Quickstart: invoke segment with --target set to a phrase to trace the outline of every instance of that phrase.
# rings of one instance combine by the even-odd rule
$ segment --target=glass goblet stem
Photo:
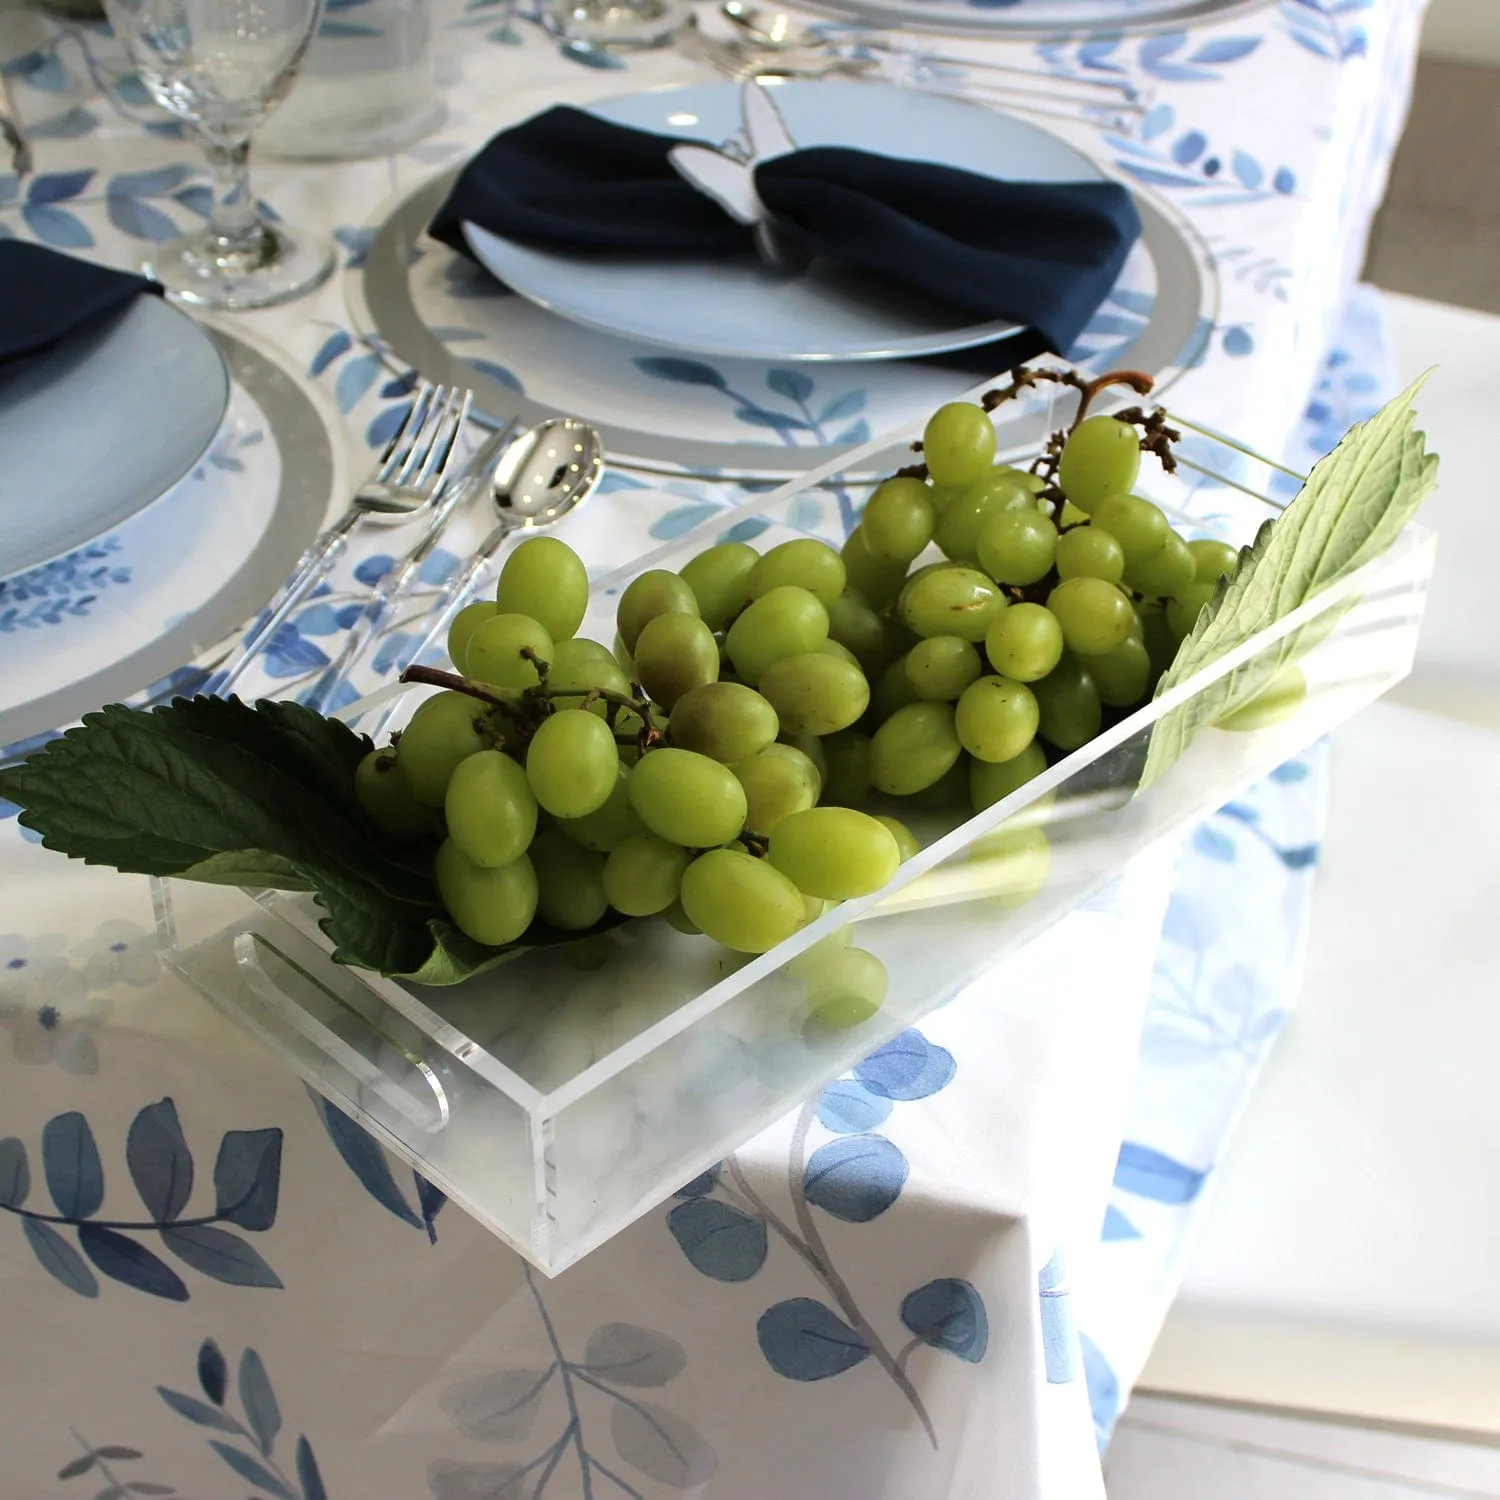
[[[249,266],[263,261],[274,249],[274,239],[261,215],[250,185],[248,139],[229,144],[205,138],[202,145],[212,176],[212,206],[208,226],[222,255],[232,256]]]

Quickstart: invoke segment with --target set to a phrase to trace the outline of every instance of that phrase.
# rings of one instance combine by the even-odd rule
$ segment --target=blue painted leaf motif
[[[169,1266],[138,1242],[116,1231],[91,1223],[79,1225],[79,1243],[84,1252],[100,1272],[126,1285],[166,1300],[187,1301],[189,1294],[186,1286]]]
[[[10,1208],[20,1207],[28,1196],[30,1188],[30,1175],[27,1153],[23,1142],[14,1137],[0,1139],[0,1205]]]
[[[1258,188],[1264,180],[1264,172],[1257,160],[1244,151],[1236,149],[1231,158],[1231,167],[1236,177],[1246,188],[1253,189]]]
[[[817,421],[821,424],[830,424],[854,416],[863,410],[866,402],[866,392],[862,389],[853,389],[846,392],[827,403],[818,414]]]
[[[22,208],[22,218],[37,239],[53,247],[73,249],[89,248],[95,244],[94,237],[81,220],[67,210],[47,204],[28,203]]]
[[[523,1490],[521,1485],[527,1474],[535,1472],[534,1466],[530,1468],[519,1463],[497,1463],[442,1459],[431,1461],[427,1468],[428,1489],[434,1500],[527,1500],[530,1484]]]
[[[389,571],[395,560],[393,555],[385,553],[378,553],[367,556],[358,563],[354,570],[356,580],[367,587],[374,587]]]
[[[241,1357],[237,1383],[240,1400],[261,1453],[269,1456],[273,1449],[276,1436],[282,1426],[282,1417],[262,1359],[254,1348],[246,1348]]]
[[[1180,51],[1186,40],[1186,34],[1182,32],[1171,32],[1156,35],[1143,42],[1139,51],[1140,63],[1149,70],[1152,65]]]
[[[1299,871],[1316,865],[1320,856],[1320,846],[1315,845],[1276,850],[1280,862],[1289,870]]]
[[[811,377],[799,370],[783,368],[774,368],[767,372],[766,385],[773,393],[798,402],[806,402],[814,393],[815,383]]]
[[[724,530],[717,539],[721,543],[744,541],[749,541],[758,536],[768,529],[770,523],[764,517],[750,517],[738,522]]]
[[[1119,1210],[1111,1204],[1106,1211],[1101,1238],[1106,1242],[1116,1242],[1142,1238],[1142,1232]]]
[[[1294,760],[1285,763],[1269,773],[1270,779],[1279,784],[1295,784],[1306,780],[1310,773],[1307,764],[1302,761]]]
[[[1115,1185],[1123,1190],[1163,1203],[1182,1204],[1193,1201],[1201,1190],[1208,1173],[1190,1168],[1148,1147],[1128,1141],[1122,1144],[1113,1180]]]
[[[1209,859],[1222,863],[1234,863],[1236,859],[1236,847],[1234,841],[1224,834],[1206,824],[1201,826],[1195,831],[1192,842],[1193,850]]]
[[[1207,139],[1201,131],[1190,130],[1178,138],[1173,144],[1171,151],[1172,159],[1180,166],[1187,166],[1197,161],[1202,155],[1207,146]]]
[[[825,1128],[837,1134],[852,1134],[872,1130],[883,1122],[891,1114],[892,1104],[888,1097],[871,1093],[856,1079],[839,1079],[825,1088],[818,1101],[818,1118]]]
[[[89,1452],[65,1465],[58,1472],[56,1477],[62,1481],[90,1471],[98,1463],[97,1454]]]
[[[207,219],[212,211],[213,203],[212,190],[205,184],[192,184],[171,195],[172,199],[187,210]]]
[[[269,1229],[275,1222],[278,1207],[282,1133],[278,1127],[253,1130],[225,1132],[216,1161],[214,1175],[218,1215],[239,1227],[254,1231]]]
[[[1122,39],[1119,33],[1104,33],[1086,43],[1078,49],[1078,59],[1081,65],[1085,67],[1117,72],[1122,70],[1118,64],[1106,61],[1118,47]]]
[[[852,445],[868,441],[870,437],[870,428],[865,418],[861,418],[838,434],[834,440],[836,445]]]
[[[382,367],[379,355],[367,351],[346,362],[340,369],[335,382],[335,398],[341,413],[348,415],[371,388],[380,374]]]
[[[239,1429],[234,1420],[225,1413],[190,1396],[159,1385],[156,1392],[174,1412],[199,1426],[229,1433],[236,1433]]]
[[[718,1182],[722,1169],[721,1163],[712,1167],[677,1190],[673,1196],[684,1199],[689,1199],[704,1196],[712,1192]]]
[[[1149,141],[1166,132],[1175,122],[1175,109],[1171,104],[1161,103],[1152,107],[1142,121],[1140,129],[1141,138],[1145,141]]]
[[[629,1387],[661,1387],[686,1368],[687,1356],[681,1345],[664,1334],[627,1323],[602,1324],[589,1336],[584,1357],[585,1367],[597,1378],[612,1384]]]
[[[395,1183],[383,1150],[370,1135],[335,1106],[320,1098],[315,1102],[328,1134],[343,1160],[372,1197],[395,1216],[418,1228],[424,1227],[423,1222],[413,1211]]]
[[[448,1201],[447,1195],[440,1189],[419,1174],[414,1172],[413,1175],[417,1194],[419,1209],[431,1243],[436,1244],[435,1219]]]
[[[1255,51],[1261,43],[1261,37],[1225,37],[1212,39],[1195,50],[1189,60],[1199,64],[1214,65],[1237,61]]]
[[[194,1182],[193,1158],[183,1135],[173,1099],[165,1098],[158,1103],[144,1107],[136,1115],[128,1131],[126,1149],[128,1166],[138,1194],[153,1220],[162,1222],[176,1219],[188,1202]]]
[[[87,1218],[97,1211],[103,1200],[103,1175],[98,1149],[88,1123],[82,1114],[75,1111],[54,1116],[44,1127],[42,1138],[43,1165],[49,1192],[60,1214],[69,1219]]]
[[[341,628],[337,613],[330,604],[320,603],[310,607],[297,616],[294,622],[296,629],[304,636],[320,636],[334,634]]]
[[[112,193],[107,197],[106,208],[109,221],[124,234],[155,243],[161,243],[175,238],[179,231],[173,221],[157,207],[140,199],[120,196]]]
[[[711,1477],[717,1466],[717,1455],[692,1425],[675,1413],[649,1402],[615,1403],[611,1411],[610,1430],[619,1457],[633,1468],[675,1491],[699,1487]]]
[[[332,363],[350,350],[353,343],[351,336],[346,330],[339,328],[329,335],[311,361],[308,372],[310,377],[316,377],[322,374]]]
[[[722,507],[709,503],[702,503],[676,508],[659,517],[650,527],[650,535],[657,540],[671,540],[683,535],[719,512]]]
[[[1296,178],[1294,173],[1286,167],[1278,168],[1273,179],[1273,186],[1278,193],[1287,194],[1295,193],[1296,187]]]
[[[757,1322],[757,1339],[762,1353],[775,1372],[789,1379],[809,1382],[833,1377],[861,1363],[871,1352],[856,1332],[825,1305],[815,1299],[800,1297],[774,1304]]]
[[[509,369],[491,360],[471,356],[466,361],[469,365],[501,387],[523,395],[524,389],[521,379]]]
[[[792,529],[810,533],[818,533],[822,518],[822,502],[813,495],[803,494],[795,498],[788,510],[786,524]]]
[[[1102,1448],[1114,1426],[1120,1407],[1120,1391],[1118,1378],[1098,1348],[1086,1335],[1080,1334],[1079,1339],[1090,1406],[1098,1439]]]
[[[578,64],[599,70],[622,69],[625,65],[624,60],[615,54],[599,51],[582,43],[563,40],[558,43],[558,50],[561,56]]]
[[[201,1388],[214,1404],[222,1407],[225,1398],[227,1382],[227,1364],[221,1350],[213,1339],[209,1337],[200,1347],[198,1358],[198,1375]]]
[[[326,1490],[311,1446],[306,1436],[301,1434],[298,1440],[295,1457],[298,1479],[303,1491],[302,1500],[327,1500]]]
[[[725,377],[712,367],[702,362],[671,356],[645,356],[635,358],[632,362],[645,374],[654,378],[686,384],[706,386],[724,390],[728,384]]]
[[[93,169],[69,172],[45,173],[32,178],[27,193],[27,201],[33,205],[53,204],[75,198],[83,192],[94,176]]]
[[[1252,335],[1242,325],[1228,328],[1223,337],[1223,351],[1232,357],[1245,357],[1253,352],[1254,344]]]
[[[297,1496],[255,1457],[218,1440],[210,1440],[209,1445],[234,1472],[254,1486],[262,1489],[279,1500],[298,1500]]]
[[[81,139],[92,133],[101,123],[98,117],[82,106],[74,106],[68,110],[30,125],[29,133],[33,139]]]
[[[167,195],[179,187],[192,175],[193,169],[186,164],[177,163],[162,167],[135,172],[121,172],[111,177],[106,190],[107,196],[142,197],[157,197]]]
[[[82,1296],[96,1299],[99,1291],[97,1280],[75,1248],[48,1224],[29,1218],[22,1220],[23,1233],[42,1267],[60,1283]]]
[[[411,402],[403,402],[385,408],[372,418],[366,429],[366,441],[371,448],[383,448],[395,435],[407,418],[411,407]]]
[[[525,1438],[534,1424],[546,1388],[557,1368],[555,1363],[544,1369],[504,1369],[490,1372],[459,1382],[444,1392],[439,1399],[441,1409],[464,1435],[476,1441],[504,1443],[519,1442]]]
[[[901,1304],[900,1315],[903,1324],[926,1343],[972,1363],[979,1363],[987,1349],[988,1325],[984,1304],[977,1290],[965,1280],[954,1278],[939,1278],[908,1294]]]
[[[717,1281],[732,1283],[747,1281],[761,1269],[767,1254],[767,1229],[764,1222],[730,1205],[706,1198],[694,1198],[673,1208],[668,1215],[668,1227],[693,1268]]]
[[[771,429],[783,434],[811,430],[811,424],[805,420],[754,406],[741,405],[733,412],[736,418],[745,424]]]
[[[838,1219],[853,1223],[866,1223],[887,1210],[897,1199],[910,1169],[905,1157],[893,1143],[877,1135],[844,1136],[819,1148],[809,1159],[804,1174],[803,1188],[807,1200]]]
[[[181,1228],[164,1228],[161,1233],[164,1246],[192,1268],[223,1283],[236,1286],[282,1288],[282,1281],[254,1248],[239,1236],[212,1226],[201,1225]]]
[[[896,1101],[907,1102],[927,1097],[942,1090],[954,1077],[956,1066],[952,1054],[944,1048],[931,1043],[917,1030],[909,1029],[858,1063],[853,1072],[870,1092]]]

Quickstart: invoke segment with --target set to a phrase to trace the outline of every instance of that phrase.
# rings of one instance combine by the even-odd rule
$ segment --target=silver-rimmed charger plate
[[[996,5],[993,0],[839,0],[806,0],[807,9],[877,27],[1017,39],[1055,38],[1091,32],[1141,34],[1221,21],[1267,8],[1277,0],[1014,0]]]
[[[652,470],[715,474],[728,478],[770,478],[803,472],[977,385],[984,374],[923,360],[800,366],[743,360],[688,358],[577,326],[499,288],[481,267],[426,237],[424,230],[453,183],[455,168],[408,191],[377,215],[362,270],[344,277],[352,324],[398,369],[412,368],[429,379],[473,386],[479,412],[496,422],[516,415],[527,424],[558,413],[580,416],[600,426],[612,463]],[[1141,215],[1144,231],[1117,285],[1069,357],[1088,369],[1133,368],[1154,375],[1163,394],[1201,353],[1217,316],[1220,289],[1211,254],[1192,225],[1150,190],[1128,183]],[[1048,402],[1008,403],[999,427],[1003,452],[1018,450],[1044,439],[1051,417]]]
[[[212,328],[232,381],[227,411],[200,464],[155,503],[117,528],[64,556],[0,582],[0,748],[37,736],[97,708],[175,679],[183,667],[216,661],[286,577],[321,525],[341,474],[327,423],[294,373],[240,335]]]

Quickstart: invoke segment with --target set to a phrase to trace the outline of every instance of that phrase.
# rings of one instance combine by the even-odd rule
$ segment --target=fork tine
[[[431,397],[423,414],[422,423],[404,460],[392,481],[396,486],[406,486],[411,484],[415,475],[425,461],[442,422],[446,402],[449,397],[449,387],[438,385],[432,388]]]
[[[431,382],[423,380],[417,389],[405,418],[383,453],[377,477],[381,483],[391,482],[402,465],[408,461],[413,447],[419,438],[433,398],[435,389]]]
[[[442,485],[456,451],[459,438],[467,422],[473,397],[471,391],[453,387],[445,409],[444,421],[451,417],[451,425],[447,430],[446,440],[435,437],[429,455],[416,480],[417,487],[436,489]]]

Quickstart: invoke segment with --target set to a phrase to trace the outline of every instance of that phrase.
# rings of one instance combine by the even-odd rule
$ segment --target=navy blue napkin
[[[1001,181],[941,165],[896,159],[847,148],[815,147],[773,159],[756,169],[757,191],[779,227],[808,253],[884,274],[984,320],[1006,319],[1030,331],[1003,344],[1010,363],[1045,350],[1066,353],[1110,291],[1142,226],[1128,190],[1112,182],[1044,183]],[[555,107],[493,138],[466,166],[428,229],[435,238],[473,258],[460,228],[465,219],[509,239],[553,250],[612,249],[637,258],[707,258],[752,251],[750,233],[679,176],[667,156],[676,139],[613,124],[570,107]],[[991,345],[980,357],[992,370],[1006,368]]]
[[[0,371],[8,372],[20,362],[121,311],[141,293],[159,293],[162,288],[140,276],[103,267],[31,243],[13,239],[0,239]]]

